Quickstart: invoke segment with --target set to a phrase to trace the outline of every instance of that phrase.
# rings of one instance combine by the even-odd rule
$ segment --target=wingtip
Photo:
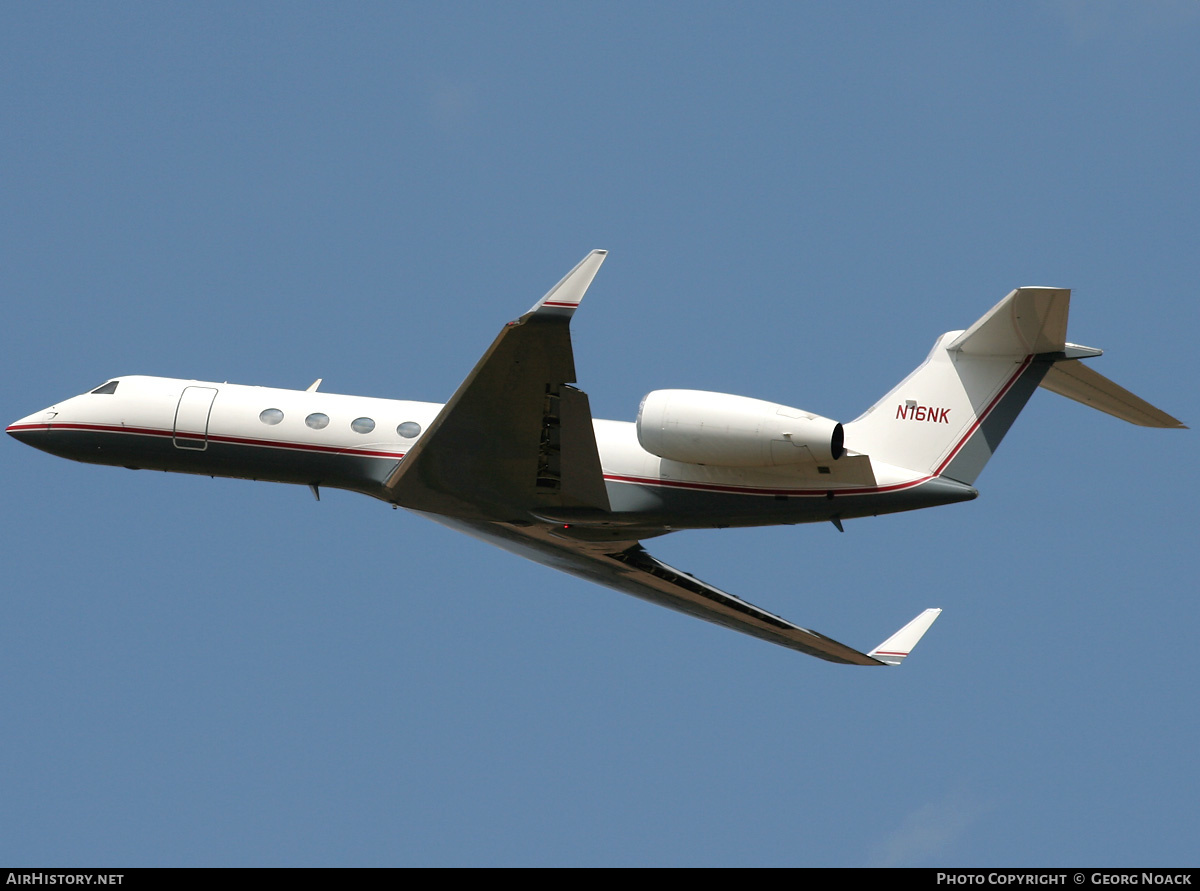
[[[530,309],[529,313],[538,313],[549,315],[564,316],[569,319],[578,307],[608,253],[605,249],[594,249],[588,254]]]
[[[925,610],[873,650],[866,654],[887,665],[900,665],[908,656],[925,633],[942,612],[942,608],[931,608]]]

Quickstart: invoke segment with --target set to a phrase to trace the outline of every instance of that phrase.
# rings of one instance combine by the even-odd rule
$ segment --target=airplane
[[[88,463],[307,485],[319,501],[321,486],[358,492],[415,512],[543,564],[752,636],[838,664],[900,665],[942,610],[928,608],[874,649],[862,652],[767,612],[650,556],[641,542],[678,530],[830,522],[841,531],[846,520],[973,500],[979,494],[973,484],[1021,409],[1039,386],[1137,425],[1184,429],[1182,423],[1082,364],[1103,351],[1066,342],[1070,289],[1025,287],[1013,290],[968,329],[942,334],[922,364],[854,421],[842,423],[788,406],[736,395],[680,389],[651,391],[642,401],[634,423],[593,419],[586,393],[577,388],[569,324],[608,252],[595,249],[525,313],[505,327],[446,404],[321,393],[319,379],[303,391],[145,376],[122,376],[12,423],[6,431],[18,440],[54,455]]]

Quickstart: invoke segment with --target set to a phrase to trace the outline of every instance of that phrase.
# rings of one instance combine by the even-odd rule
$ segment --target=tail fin
[[[1118,398],[1150,411],[1138,416],[1158,421],[1157,426],[1183,425],[1094,372],[1082,377],[1077,359],[1099,355],[1101,351],[1069,344],[1065,340],[1071,290],[1028,286],[1013,291],[966,331],[946,333],[938,340],[925,362],[858,419],[845,425],[846,450],[868,454],[874,460],[972,485],[1019,413],[1057,361],[1069,363],[1062,368],[1091,387],[1064,385],[1068,374],[1053,372],[1046,384],[1056,392],[1133,421],[1128,412],[1113,411],[1110,404]],[[1107,402],[1097,398],[1096,378],[1108,385]]]

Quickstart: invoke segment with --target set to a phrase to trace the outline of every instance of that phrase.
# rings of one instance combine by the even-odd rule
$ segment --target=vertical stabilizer
[[[870,455],[873,460],[972,485],[1049,368],[1064,350],[1070,290],[1040,287],[1015,289],[966,331],[946,333],[938,340],[925,362],[863,415],[845,426],[846,449]]]

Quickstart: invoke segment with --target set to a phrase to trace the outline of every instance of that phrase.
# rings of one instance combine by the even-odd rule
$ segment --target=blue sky
[[[1075,288],[1070,339],[1109,351],[1093,367],[1194,426],[1200,419],[1196,385],[1200,7],[1191,2],[1062,2],[1009,4],[6,4],[0,11],[1,402],[6,423],[118,374],[141,373],[300,388],[323,376],[328,391],[442,402],[496,335],[593,247],[611,252],[574,323],[577,369],[597,416],[631,420],[645,391],[676,386],[742,393],[849,421],[917,364],[941,332],[966,326],[1020,284]],[[1195,433],[1138,429],[1045,392],[1037,393],[965,505],[830,526],[683,533],[653,542],[655,555],[768,609],[851,644],[869,648],[927,605],[946,612],[901,670],[833,667],[554,572],[360,496],[329,491],[318,505],[304,488],[92,467],[58,460],[7,439],[1,445],[5,622],[0,623],[0,861],[22,865],[682,864],[699,865],[1195,865],[1197,829],[1197,485]]]

